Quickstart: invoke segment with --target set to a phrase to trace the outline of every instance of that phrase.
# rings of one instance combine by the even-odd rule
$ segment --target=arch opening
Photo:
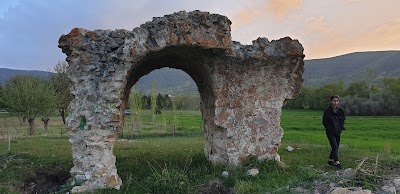
[[[154,70],[167,67],[182,70],[190,76],[196,84],[201,100],[201,104],[203,104],[207,107],[212,107],[215,100],[215,95],[213,91],[213,83],[209,65],[206,61],[212,60],[217,57],[220,56],[223,51],[218,51],[215,49],[205,49],[200,47],[186,46],[179,46],[177,47],[170,47],[162,49],[162,50],[150,53],[137,62],[138,65],[128,70],[126,86],[123,89],[123,93],[121,106],[120,110],[124,110],[129,96],[130,90],[132,87],[140,78]]]
[[[196,84],[200,97],[200,110],[202,117],[202,129],[206,142],[204,148],[205,157],[216,163],[224,163],[228,158],[224,150],[213,145],[212,139],[216,139],[223,140],[223,136],[227,136],[221,126],[217,126],[214,122],[215,116],[215,104],[216,98],[214,92],[214,82],[212,76],[213,62],[225,54],[224,50],[218,49],[205,49],[201,47],[191,46],[177,46],[175,47],[168,47],[158,51],[150,53],[137,62],[138,65],[131,68],[128,71],[126,84],[123,89],[123,94],[120,111],[125,110],[129,95],[132,86],[138,82],[140,78],[148,74],[154,70],[167,67],[181,70],[189,75]],[[123,116],[120,123],[124,124]]]
[[[206,63],[220,55],[223,52],[199,47],[187,46],[180,46],[176,47],[170,47],[162,49],[162,50],[150,53],[138,62],[137,65],[128,70],[127,81],[125,86],[122,91],[123,91],[121,102],[121,111],[125,110],[126,106],[132,86],[143,76],[148,74],[153,70],[167,67],[182,70],[190,76],[196,84],[200,96],[201,104],[200,109],[203,119],[203,126],[210,125],[205,122],[213,119],[213,111],[206,111],[214,109],[215,95],[213,91],[213,82],[211,76],[210,67]]]

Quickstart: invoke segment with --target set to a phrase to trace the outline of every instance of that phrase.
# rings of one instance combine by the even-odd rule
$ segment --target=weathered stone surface
[[[380,189],[386,193],[393,193],[395,194],[400,192],[400,177],[387,177],[385,181],[384,182],[385,184]]]
[[[259,169],[257,168],[253,168],[251,169],[250,169],[247,171],[247,175],[254,176],[258,175],[259,173]]]
[[[381,188],[382,190],[383,191],[390,194],[396,194],[397,192],[396,193],[396,188],[393,186],[385,186],[387,185],[384,186]]]
[[[339,188],[334,188],[333,191],[329,192],[329,194],[370,194],[373,193],[369,190],[364,190],[360,187],[349,188],[345,188],[337,187]]]
[[[396,185],[394,186],[400,190],[400,177],[399,177],[395,179],[394,178],[393,183]]]
[[[206,157],[214,163],[227,163],[235,166],[239,165],[250,156],[255,156],[261,159],[279,159],[278,151],[283,133],[280,123],[281,108],[287,100],[292,99],[299,93],[303,80],[304,62],[303,47],[299,42],[288,37],[272,41],[262,38],[255,40],[252,45],[242,45],[231,40],[230,29],[230,20],[224,16],[197,11],[189,12],[182,11],[177,13],[156,18],[131,31],[123,30],[96,30],[92,31],[76,28],[66,35],[60,37],[59,46],[66,55],[70,66],[68,72],[71,83],[71,92],[74,98],[70,104],[70,114],[67,120],[72,147],[74,166],[71,170],[72,175],[85,183],[72,191],[78,192],[100,188],[109,187],[118,189],[122,182],[118,176],[115,165],[115,157],[112,152],[115,139],[123,122],[123,113],[130,89],[140,78],[155,69],[166,67],[181,69],[190,75],[197,84],[202,101],[201,106],[204,135],[206,142],[204,150]]]

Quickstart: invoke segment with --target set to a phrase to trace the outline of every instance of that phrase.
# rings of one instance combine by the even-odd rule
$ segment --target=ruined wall
[[[239,165],[250,155],[256,156],[260,159],[272,159],[279,160],[278,150],[283,132],[280,126],[280,117],[283,104],[286,99],[291,99],[300,92],[300,88],[303,80],[302,78],[303,66],[302,48],[299,43],[288,38],[270,42],[263,37],[253,41],[253,45],[244,46],[237,43],[232,44],[233,55],[227,57],[223,57],[214,67],[212,74],[214,78],[214,88],[216,97],[215,106],[215,124],[223,129],[222,131],[217,133],[217,137],[214,137],[213,144],[206,143],[206,149],[215,149],[222,154],[212,154],[208,153],[212,160],[227,162],[234,165]],[[211,129],[211,134],[215,131]]]
[[[252,45],[244,45],[231,41],[230,30],[231,21],[224,16],[199,11],[187,12],[182,11],[177,13],[156,18],[131,31],[123,30],[99,30],[91,31],[77,28],[60,38],[59,46],[66,55],[69,66],[68,74],[71,81],[71,93],[75,96],[69,107],[71,113],[67,119],[72,147],[74,166],[71,170],[71,174],[84,185],[73,188],[73,193],[107,187],[118,189],[122,183],[115,168],[115,157],[112,152],[115,139],[123,125],[123,112],[130,88],[139,78],[157,68],[168,67],[181,69],[189,74],[197,84],[202,101],[203,128],[206,144],[204,149],[206,157],[213,163],[227,163],[233,165],[239,165],[251,155],[256,156],[261,159],[279,159],[278,150],[283,132],[280,123],[281,108],[285,100],[294,98],[299,92],[303,81],[303,49],[300,43],[287,37],[276,41],[269,41],[263,37],[255,40]]]

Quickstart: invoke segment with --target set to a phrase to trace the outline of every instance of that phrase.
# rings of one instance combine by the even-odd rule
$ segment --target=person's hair
[[[330,97],[331,102],[334,98],[338,98],[339,100],[339,96],[338,95],[334,95]]]

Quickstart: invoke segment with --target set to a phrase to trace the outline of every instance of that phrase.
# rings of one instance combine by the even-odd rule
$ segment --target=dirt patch
[[[56,166],[50,167],[43,167],[39,168],[28,174],[26,179],[24,181],[22,188],[23,192],[27,194],[46,194],[55,192],[59,191],[66,182],[70,178],[69,169]]]

